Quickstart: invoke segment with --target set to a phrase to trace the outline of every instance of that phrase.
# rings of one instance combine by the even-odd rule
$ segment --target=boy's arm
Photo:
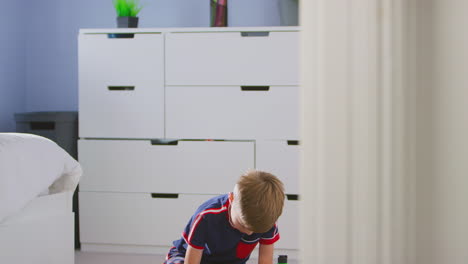
[[[269,264],[273,263],[273,256],[274,248],[274,244],[260,244],[259,249],[259,253],[258,264]]]
[[[198,249],[191,247],[193,246],[188,245],[185,257],[185,264],[200,264],[201,259],[202,257],[203,249]]]

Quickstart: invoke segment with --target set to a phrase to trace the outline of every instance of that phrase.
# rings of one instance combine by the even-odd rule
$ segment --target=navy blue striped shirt
[[[249,258],[251,253],[258,244],[272,244],[279,240],[280,236],[276,225],[271,228],[267,233],[254,233],[250,235],[241,232],[233,227],[229,220],[229,213],[230,203],[228,194],[224,194],[210,199],[201,205],[196,211],[187,224],[181,238],[173,243],[180,255],[184,255],[188,244],[197,249],[203,249],[203,254],[201,264],[244,264]]]

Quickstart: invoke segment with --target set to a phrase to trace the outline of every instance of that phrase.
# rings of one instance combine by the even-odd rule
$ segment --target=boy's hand
[[[274,248],[274,244],[264,245],[266,244],[260,244],[259,249],[259,253],[258,264],[269,264],[273,263],[273,256]]]
[[[202,256],[203,250],[194,248],[192,246],[188,245],[185,257],[185,259],[184,263],[187,264],[200,264],[200,263]]]

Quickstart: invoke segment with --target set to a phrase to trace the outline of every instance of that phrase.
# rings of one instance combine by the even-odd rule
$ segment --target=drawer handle
[[[108,86],[108,90],[113,91],[131,91],[135,90],[135,86]]]
[[[269,91],[270,87],[271,86],[241,86],[241,90],[244,91]]]
[[[299,140],[287,140],[287,145],[300,145],[300,144]]]
[[[299,199],[299,195],[295,194],[286,194],[287,200],[294,201],[300,200]]]
[[[30,125],[30,129],[33,130],[54,130],[55,128],[55,122],[31,122]]]
[[[167,193],[151,193],[151,197],[153,198],[157,198],[172,199],[177,199],[179,196],[179,194]]]
[[[244,37],[268,37],[270,32],[266,31],[259,31],[257,32],[241,32],[241,36]]]
[[[152,139],[151,141],[151,145],[176,145],[174,146],[178,145],[178,140],[170,140],[156,139]]]
[[[107,34],[108,38],[111,39],[125,39],[134,38],[134,33],[114,33],[112,34]]]

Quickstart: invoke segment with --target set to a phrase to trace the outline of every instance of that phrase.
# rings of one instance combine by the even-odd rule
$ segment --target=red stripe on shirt
[[[280,235],[278,231],[277,225],[275,223],[275,232],[271,238],[261,238],[260,240],[260,244],[264,244],[267,245],[272,244],[276,242],[280,239]]]
[[[194,232],[198,226],[201,221],[203,216],[207,214],[220,214],[228,210],[229,204],[229,198],[224,205],[222,207],[218,208],[213,208],[207,209],[199,213],[192,224],[192,227],[189,234],[187,235],[184,231],[183,236],[184,238],[189,245],[197,249],[203,249],[203,247],[197,246],[192,244],[191,242]]]

